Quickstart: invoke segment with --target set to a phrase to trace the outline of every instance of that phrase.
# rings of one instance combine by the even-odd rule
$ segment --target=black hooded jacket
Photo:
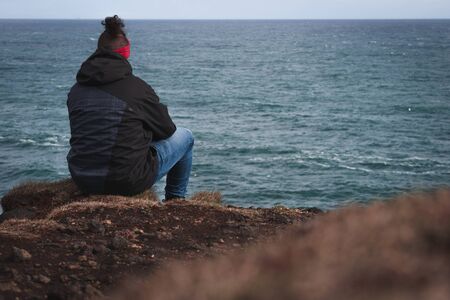
[[[70,151],[67,156],[70,173],[77,186],[84,192],[90,194],[112,194],[131,195],[140,193],[152,186],[158,171],[158,163],[155,150],[149,146],[151,142],[168,138],[175,132],[176,128],[170,117],[166,106],[160,103],[158,97],[150,85],[132,74],[132,68],[128,61],[118,54],[104,49],[99,49],[83,63],[77,75],[77,83],[71,88],[67,102],[71,128]]]

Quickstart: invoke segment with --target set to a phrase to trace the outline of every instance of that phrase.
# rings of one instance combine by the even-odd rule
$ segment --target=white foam
[[[39,144],[39,146],[52,147],[64,147],[65,145],[57,143],[45,142],[41,144]]]
[[[53,137],[49,137],[45,138],[43,142],[39,142],[29,138],[25,138],[19,139],[20,142],[25,144],[29,144],[38,146],[51,147],[65,147],[68,139],[68,137],[64,136],[61,139],[57,136],[51,136]]]
[[[353,167],[346,165],[339,165],[339,167],[340,167],[351,170],[362,171],[367,172],[369,173],[374,171],[365,168]]]
[[[31,139],[20,139],[19,141],[26,144],[36,144],[37,142]]]
[[[384,171],[387,173],[397,174],[406,175],[433,175],[438,174],[434,171],[417,172],[407,171]]]
[[[329,168],[330,166],[331,165],[319,163],[315,162],[313,162],[315,165],[320,166],[325,168]]]
[[[38,145],[42,146],[57,147],[61,147],[66,146],[62,143],[59,142],[60,138],[57,136],[53,136],[45,138],[44,142]]]
[[[46,141],[53,142],[57,142],[58,141],[58,137],[49,137],[45,139]]]

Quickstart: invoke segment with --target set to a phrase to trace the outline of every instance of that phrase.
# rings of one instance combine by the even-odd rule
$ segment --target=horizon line
[[[386,21],[391,20],[395,21],[422,20],[450,20],[450,17],[441,18],[437,17],[435,18],[210,18],[212,19],[204,18],[123,18],[124,20],[145,21],[342,21]],[[105,18],[39,18],[6,18],[0,17],[0,20],[51,20],[84,21],[89,21],[102,20]]]

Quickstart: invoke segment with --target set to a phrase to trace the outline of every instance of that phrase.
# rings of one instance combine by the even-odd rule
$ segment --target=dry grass
[[[199,203],[214,205],[221,205],[222,200],[222,196],[220,192],[217,191],[213,192],[209,192],[203,191],[205,192],[199,192],[194,194],[190,199],[190,200],[194,202]]]
[[[117,294],[117,298],[150,299],[160,300],[177,299],[250,299],[266,300],[271,299],[390,299],[394,300],[425,299],[445,300],[450,298],[450,190],[442,190],[429,194],[420,194],[405,196],[393,201],[376,203],[368,207],[355,207],[329,213],[304,225],[296,227],[277,241],[254,249],[245,254],[226,257],[209,262],[200,262],[189,266],[179,264],[154,275],[146,283],[136,284]]]
[[[64,226],[54,221],[50,220],[34,220],[32,221],[24,219],[16,220],[18,219],[13,219],[0,223],[0,236],[7,236],[15,238],[28,239],[34,239],[42,236],[42,234],[49,234],[54,231],[64,228]]]
[[[86,213],[93,214],[103,209],[113,209],[118,211],[122,211],[128,209],[150,209],[150,207],[154,205],[159,205],[156,203],[152,203],[145,199],[133,198],[117,196],[92,196],[88,198],[87,197],[87,201],[75,202],[58,207],[52,210],[47,216],[48,219],[59,219],[67,215],[72,216],[79,214]]]
[[[131,198],[137,198],[142,199],[148,201],[152,203],[156,203],[159,202],[159,198],[153,188],[148,190],[147,190],[140,194],[134,196]]]
[[[15,187],[2,198],[2,204],[6,213],[18,213],[12,217],[17,218],[23,218],[34,219],[45,218],[51,211],[54,215],[58,210],[65,210],[70,203],[89,202],[96,202],[103,203],[110,202],[120,209],[120,201],[125,205],[130,201],[139,206],[144,202],[148,205],[154,204],[159,202],[158,197],[152,188],[148,190],[132,197],[125,197],[110,195],[105,195],[87,196],[82,194],[71,179],[68,179],[56,182],[27,182]],[[91,203],[89,207],[96,206]]]
[[[44,206],[50,206],[54,207],[58,205],[72,201],[77,198],[83,196],[71,179],[65,179],[65,180],[54,182],[26,182],[15,187],[6,194],[2,199],[2,204],[6,212],[20,207],[30,207],[35,206],[39,207]]]

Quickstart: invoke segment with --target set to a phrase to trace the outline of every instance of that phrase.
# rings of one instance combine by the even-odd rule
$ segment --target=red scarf
[[[123,57],[127,59],[129,58],[130,54],[130,42],[127,42],[129,43],[125,46],[117,49],[114,49],[113,52],[115,52],[119,54]]]

